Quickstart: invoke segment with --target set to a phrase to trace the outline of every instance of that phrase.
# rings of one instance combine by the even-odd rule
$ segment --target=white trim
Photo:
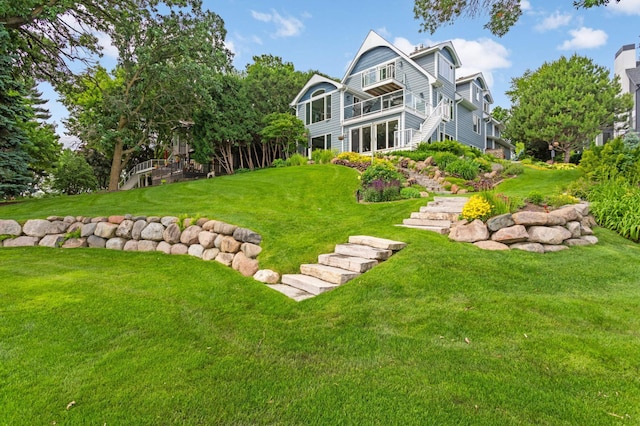
[[[330,94],[338,90],[343,90],[346,86],[339,82],[337,82],[326,77],[322,76],[318,74],[314,74],[296,96],[290,104],[291,107],[295,107],[306,92],[314,85],[321,83],[327,83],[331,84],[336,87],[336,90],[326,93]]]

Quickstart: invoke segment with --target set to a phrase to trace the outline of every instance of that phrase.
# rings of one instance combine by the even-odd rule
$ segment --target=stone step
[[[306,291],[288,285],[282,284],[275,284],[269,285],[268,283],[268,287],[281,293],[294,300],[299,301],[314,297],[314,295]]]
[[[380,238],[368,236],[363,236],[350,236],[348,242],[353,244],[357,244],[370,246],[376,248],[388,250],[398,251],[406,247],[406,243]]]
[[[435,232],[442,235],[446,235],[450,233],[450,228],[447,228],[430,226],[410,225],[400,224],[398,225],[396,225],[396,226],[414,229],[416,229]]]
[[[411,218],[415,219],[438,220],[457,221],[461,213],[451,213],[420,211],[422,212],[415,212],[411,214]]]
[[[451,228],[452,220],[440,220],[426,219],[417,217],[413,217],[413,212],[412,217],[408,219],[403,219],[403,224],[407,225],[424,226],[431,226],[436,227]]]
[[[444,205],[436,206],[428,205],[420,208],[420,212],[444,213],[462,213],[463,207],[462,205],[458,205],[454,206],[450,205]]]
[[[284,274],[281,278],[281,283],[304,291],[314,295],[320,294],[338,287],[337,284],[327,282],[311,276],[300,274]]]
[[[464,197],[443,197],[435,196],[433,200],[434,202],[455,203],[460,203],[465,204],[469,199],[470,198]]]
[[[336,245],[335,250],[336,254],[342,254],[347,256],[360,257],[368,259],[373,259],[382,261],[387,259],[393,254],[392,250],[388,250],[376,248],[364,245],[347,243],[349,244],[342,244]]]
[[[311,276],[327,282],[339,285],[343,284],[359,276],[360,273],[322,264],[300,264],[300,270],[302,274]]]
[[[318,257],[318,263],[351,271],[361,273],[368,271],[378,264],[378,260],[367,259],[359,257],[348,256],[335,253],[323,254]]]

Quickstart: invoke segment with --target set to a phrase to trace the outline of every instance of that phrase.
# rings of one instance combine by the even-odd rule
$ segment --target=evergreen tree
[[[33,180],[28,168],[31,159],[24,148],[28,144],[28,140],[23,130],[18,123],[28,118],[28,111],[24,104],[23,99],[25,92],[24,88],[20,82],[16,80],[12,74],[14,60],[10,54],[8,34],[0,24],[0,198],[5,199],[21,195],[30,189]]]

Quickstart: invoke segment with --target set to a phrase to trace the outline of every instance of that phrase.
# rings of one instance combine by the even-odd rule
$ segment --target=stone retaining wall
[[[594,219],[589,213],[589,205],[585,203],[565,206],[550,212],[539,212],[523,211],[512,214],[505,214],[489,219],[486,224],[479,220],[469,223],[462,221],[452,226],[449,236],[451,240],[471,243],[483,249],[490,250],[499,250],[518,249],[537,253],[554,252],[566,249],[570,246],[597,244],[598,240],[593,234],[592,227],[596,225]]]
[[[22,227],[16,220],[0,220],[0,235],[11,237],[0,242],[0,247],[40,246],[69,248],[86,247],[131,251],[158,251],[168,254],[188,254],[204,260],[214,260],[234,269],[246,276],[254,276],[259,268],[257,257],[262,250],[260,246],[262,239],[261,235],[253,231],[223,222],[204,218],[198,220],[193,224],[191,219],[184,220],[184,231],[178,226],[179,218],[171,216],[156,217],[124,215],[120,216],[98,217],[51,216],[46,219],[34,219],[26,221]]]

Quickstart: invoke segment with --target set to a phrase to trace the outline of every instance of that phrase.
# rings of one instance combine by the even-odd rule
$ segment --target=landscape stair
[[[464,206],[469,199],[465,197],[434,197],[434,200],[430,202],[425,206],[421,207],[419,212],[412,212],[409,219],[404,219],[402,224],[398,225],[404,227],[430,231],[445,235],[449,233],[452,223],[458,220]]]
[[[333,253],[319,255],[317,264],[304,264],[300,266],[300,274],[284,274],[281,278],[281,283],[267,286],[297,301],[304,300],[331,290],[355,278],[368,271],[406,246],[407,243],[374,237],[358,235],[360,236],[349,236],[348,243],[336,245]]]

